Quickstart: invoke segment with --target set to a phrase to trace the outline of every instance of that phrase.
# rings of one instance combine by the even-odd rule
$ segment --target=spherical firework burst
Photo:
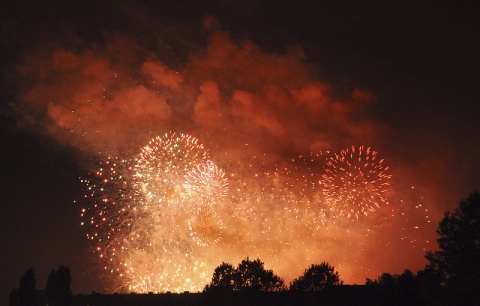
[[[137,183],[144,197],[151,204],[165,206],[175,210],[182,205],[186,195],[184,186],[185,175],[196,166],[206,161],[208,157],[208,153],[198,139],[190,135],[170,133],[171,134],[165,134],[163,138],[159,136],[151,140],[142,150],[135,166]]]
[[[185,176],[185,182],[184,186],[186,191],[187,198],[194,203],[201,205],[215,205],[222,199],[226,197],[228,189],[228,184],[225,176],[225,172],[211,161],[207,161],[198,165],[197,165],[188,172]]]
[[[193,241],[202,247],[206,247],[211,246],[217,244],[220,240],[222,235],[223,227],[223,222],[212,207],[207,205],[204,205],[199,207],[193,215],[189,218],[188,223],[189,234]]]
[[[189,291],[200,291],[207,281],[214,266],[205,250],[220,241],[223,225],[214,208],[227,193],[227,184],[224,171],[207,159],[209,153],[197,139],[189,135],[171,133],[151,140],[138,155],[130,159],[110,158],[97,169],[90,178],[82,180],[86,188],[86,198],[93,203],[93,207],[82,209],[82,215],[92,230],[86,236],[95,243],[95,251],[103,261],[106,270],[121,276],[126,289],[140,292]]]
[[[259,257],[275,265],[292,267],[285,264],[285,258],[317,258],[318,252],[338,244],[347,245],[346,253],[342,255],[345,260],[354,260],[358,254],[350,251],[361,250],[355,243],[363,233],[369,240],[370,228],[363,230],[362,224],[380,220],[382,216],[380,212],[366,222],[349,222],[368,214],[387,201],[385,197],[390,178],[385,162],[377,156],[377,152],[365,147],[351,147],[333,155],[328,152],[302,155],[285,161],[278,161],[271,169],[267,157],[244,161],[227,160],[221,167],[229,170],[227,174],[209,159],[208,151],[193,136],[172,133],[152,139],[138,154],[127,159],[111,158],[101,164],[92,175],[83,181],[87,190],[86,197],[93,205],[82,212],[85,224],[89,226],[88,239],[95,243],[95,250],[106,270],[112,272],[112,279],[121,282],[125,291],[148,292],[176,292],[201,290],[208,282],[215,267],[220,261],[244,254]],[[317,170],[323,166],[324,172]],[[355,230],[348,231],[353,225]]]
[[[323,192],[330,209],[338,212],[340,216],[344,216],[347,218],[355,217],[357,219],[362,215],[368,215],[369,212],[373,212],[382,203],[388,203],[384,196],[388,186],[391,175],[387,173],[389,168],[384,165],[384,159],[377,158],[377,152],[363,146],[357,147],[353,146],[343,150],[329,159],[324,167],[324,173],[321,181]]]

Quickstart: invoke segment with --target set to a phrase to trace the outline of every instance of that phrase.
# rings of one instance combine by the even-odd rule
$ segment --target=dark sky
[[[138,1],[65,1],[0,1],[1,128],[0,174],[0,240],[2,244],[0,292],[2,303],[28,267],[37,271],[38,287],[43,287],[49,270],[63,264],[72,267],[74,293],[99,290],[97,280],[89,282],[95,274],[84,229],[80,227],[79,206],[73,202],[82,196],[79,180],[91,167],[91,159],[139,148],[153,135],[173,130],[188,132],[226,152],[236,152],[247,142],[255,155],[268,154],[276,162],[310,151],[323,150],[337,151],[350,145],[366,145],[376,148],[392,168],[395,184],[416,187],[438,222],[443,211],[453,209],[459,200],[480,187],[480,124],[478,120],[480,97],[480,49],[476,43],[480,34],[479,4],[473,1],[394,3],[375,1],[330,1],[180,1],[170,4]],[[105,102],[99,109],[92,106],[103,90]],[[412,262],[412,269],[418,268],[420,260]],[[311,104],[315,96],[321,105]],[[393,194],[403,193],[400,187]],[[429,240],[436,234],[428,232]]]

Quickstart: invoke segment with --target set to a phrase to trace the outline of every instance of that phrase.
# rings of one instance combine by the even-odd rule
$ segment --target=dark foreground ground
[[[70,306],[198,306],[311,306],[324,305],[328,306],[347,305],[460,305],[475,305],[471,301],[459,296],[454,296],[441,292],[425,295],[415,291],[409,293],[392,291],[386,292],[360,285],[346,285],[337,287],[326,292],[292,292],[260,293],[223,292],[211,293],[153,294],[105,294],[93,293],[89,295],[75,295]]]
[[[217,288],[214,292],[204,293],[188,293],[138,294],[134,293],[126,294],[103,294],[92,292],[92,294],[79,294],[72,296],[70,302],[58,301],[54,305],[65,306],[316,306],[320,305],[331,306],[349,305],[394,306],[415,306],[419,305],[426,306],[446,306],[467,305],[480,306],[480,295],[476,292],[468,294],[450,291],[438,288],[434,290],[430,289],[423,289],[413,286],[399,290],[390,288],[381,288],[373,286],[359,285],[342,285],[320,292],[297,292],[293,291],[273,292],[237,292],[225,291]],[[33,303],[36,306],[49,306],[44,290],[38,290]],[[11,301],[10,305],[24,305],[21,303],[16,303]]]
[[[247,293],[214,294],[196,293],[170,294],[127,294],[101,295],[75,296],[73,306],[132,306],[136,305],[141,306],[242,306],[257,306],[276,305],[281,306],[312,305],[375,305],[370,299],[366,299],[358,296],[344,296],[334,297],[322,294],[296,294],[288,292],[282,292],[278,293]],[[391,301],[390,303],[380,303],[376,305],[392,305]]]

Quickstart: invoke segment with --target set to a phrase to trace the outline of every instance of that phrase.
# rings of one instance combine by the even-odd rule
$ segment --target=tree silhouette
[[[401,291],[403,295],[410,296],[416,296],[417,294],[417,278],[414,273],[410,270],[406,269],[402,274],[398,276],[396,281],[399,289]]]
[[[406,269],[401,275],[385,273],[381,274],[376,280],[366,279],[366,287],[372,289],[378,298],[387,301],[391,300],[395,301],[394,305],[420,305],[431,304],[431,299],[429,299],[425,296],[422,297],[420,293],[422,290],[419,286],[419,282],[417,276],[410,270]]]
[[[465,295],[476,296],[480,290],[480,193],[474,192],[469,195],[466,199],[460,201],[458,208],[455,209],[453,213],[447,211],[439,225],[437,232],[440,236],[437,240],[439,246],[439,250],[435,252],[428,252],[426,257],[430,264],[426,268],[427,272],[434,275],[439,282],[439,285],[444,286],[449,290],[460,293]]]
[[[304,274],[297,279],[293,280],[290,284],[290,290],[297,291],[319,291],[326,290],[338,285],[342,285],[344,283],[340,280],[338,272],[336,272],[333,266],[329,266],[327,262],[324,262],[320,264],[312,264],[309,268],[305,270]]]
[[[283,279],[274,274],[272,270],[266,270],[264,267],[264,263],[259,259],[251,260],[247,257],[235,268],[230,264],[224,262],[214,270],[211,283],[206,286],[204,291],[207,292],[232,291],[267,292],[286,290]]]
[[[235,283],[240,290],[265,291],[280,291],[285,290],[284,281],[279,277],[274,274],[272,270],[265,270],[264,263],[259,260],[261,259],[256,259],[252,261],[248,257],[242,261],[237,268],[237,272],[234,279]]]
[[[409,297],[407,298],[417,297],[418,285],[417,276],[410,270],[406,269],[403,273],[399,275],[395,274],[384,273],[379,276],[376,280],[372,280],[367,278],[366,282],[366,286],[373,287],[379,289],[384,292],[391,293],[396,293],[400,297]]]
[[[219,290],[229,291],[233,291],[234,289],[235,274],[236,272],[235,268],[230,264],[222,262],[222,264],[215,269],[213,274],[211,283],[207,286],[205,291],[210,291],[215,288],[217,289],[222,288]]]
[[[367,277],[366,284],[368,286],[370,286],[380,288],[385,291],[392,291],[396,289],[397,287],[397,280],[398,276],[397,275],[393,275],[389,273],[382,273],[376,280],[372,280],[368,278]]]
[[[36,305],[36,282],[34,269],[31,268],[25,272],[22,276],[20,280],[20,284],[18,289],[12,289],[10,296],[10,306],[31,306]]]
[[[54,268],[51,272],[48,277],[46,287],[46,292],[48,303],[48,305],[55,306],[62,306],[69,305],[71,301],[72,297],[72,292],[70,288],[71,284],[71,276],[70,269],[65,266],[60,266],[56,272]]]
[[[18,298],[19,299],[18,295],[18,291],[15,287],[10,293],[9,300],[9,306],[18,306],[19,304]]]
[[[34,269],[30,268],[20,279],[19,296],[19,304],[22,306],[26,306],[35,305],[36,301],[36,282]]]

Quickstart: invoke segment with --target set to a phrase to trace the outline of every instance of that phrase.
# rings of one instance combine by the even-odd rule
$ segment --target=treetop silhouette
[[[473,192],[467,198],[460,201],[458,207],[452,212],[445,212],[444,217],[440,223],[437,232],[440,236],[437,240],[439,246],[439,250],[434,252],[428,252],[425,256],[430,263],[425,270],[440,282],[440,285],[457,292],[462,293],[478,294],[480,290],[480,192]]]
[[[236,291],[267,292],[281,291],[286,290],[283,279],[274,274],[272,270],[266,270],[264,267],[264,263],[259,259],[251,260],[247,257],[235,268],[230,264],[224,262],[214,270],[211,283],[206,286],[204,292]]]
[[[20,280],[20,284],[18,289],[13,289],[10,295],[10,306],[32,306],[36,305],[36,298],[37,300],[36,291],[36,281],[34,269],[31,268],[25,272],[22,276]]]
[[[340,279],[338,272],[331,266],[326,262],[322,262],[321,264],[312,264],[309,268],[305,270],[304,274],[290,283],[290,290],[299,291],[321,291],[326,290],[338,285],[342,285],[343,283]]]
[[[60,266],[57,270],[53,269],[50,273],[48,277],[46,287],[45,289],[47,297],[48,305],[59,306],[69,305],[71,301],[72,297],[71,282],[71,275],[69,267],[64,266]]]

